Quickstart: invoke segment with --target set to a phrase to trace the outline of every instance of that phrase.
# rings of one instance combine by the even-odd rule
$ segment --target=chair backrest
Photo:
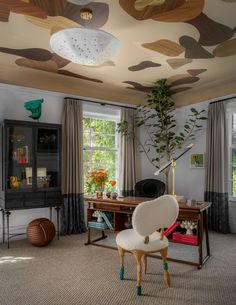
[[[175,197],[171,195],[164,195],[151,201],[147,201],[140,204],[135,208],[132,219],[132,224],[134,229],[139,235],[144,236],[149,236],[157,230],[161,228],[166,228],[170,226],[177,218],[179,210],[179,206],[177,201]]]
[[[135,185],[135,196],[137,197],[141,197],[156,198],[164,194],[165,190],[165,183],[159,180],[155,179],[143,179],[145,180],[138,181]]]

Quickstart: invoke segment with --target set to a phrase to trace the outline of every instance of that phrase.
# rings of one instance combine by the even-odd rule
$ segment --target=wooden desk
[[[93,229],[88,227],[88,239],[86,245],[94,245],[107,248],[114,249],[118,248],[102,244],[97,242],[107,237],[105,234],[106,231],[112,232],[110,231],[116,232],[125,229],[124,225],[127,220],[127,215],[131,215],[136,206],[140,203],[151,200],[150,198],[136,197],[126,197],[113,200],[109,199],[85,198],[85,200],[88,204],[87,217],[87,221],[95,220],[92,215],[95,210],[107,212],[111,212],[113,215],[114,230],[93,228],[95,230],[101,230],[102,236],[94,240],[91,239],[91,231]],[[167,258],[171,261],[193,265],[198,267],[198,269],[201,269],[205,262],[209,259],[210,255],[210,251],[208,230],[207,213],[211,203],[207,202],[200,202],[191,206],[181,205],[180,203],[179,210],[179,214],[178,219],[185,220],[191,220],[197,222],[197,228],[198,243],[194,246],[198,246],[199,256],[198,262],[189,261],[172,258]],[[207,254],[203,258],[203,245],[204,233],[205,231],[206,249]],[[175,241],[170,238],[169,241],[189,245],[191,245],[187,243],[179,242]],[[155,255],[150,255],[151,257],[160,258],[159,256]]]

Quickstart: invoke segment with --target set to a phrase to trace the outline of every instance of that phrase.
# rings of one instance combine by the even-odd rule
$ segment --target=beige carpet
[[[73,305],[94,304],[98,305],[131,304],[185,305],[236,305],[236,235],[225,235],[210,233],[212,256],[202,270],[198,270],[194,267],[175,263],[169,263],[172,282],[172,288],[167,288],[163,282],[161,261],[156,259],[149,259],[148,274],[143,276],[143,290],[144,296],[139,297],[135,296],[135,264],[132,256],[127,254],[125,273],[126,281],[120,281],[118,277],[119,271],[119,259],[116,251],[92,246],[83,246],[87,235],[61,237],[60,241],[54,240],[50,246],[43,248],[35,248],[26,241],[12,241],[9,251],[5,246],[0,245],[0,305]],[[171,252],[182,257],[192,256],[196,248],[171,244]]]

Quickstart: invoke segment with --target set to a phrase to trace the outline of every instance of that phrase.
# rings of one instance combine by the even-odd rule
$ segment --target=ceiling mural
[[[216,97],[236,93],[236,0],[102,0],[98,1],[80,0],[0,0],[0,61],[1,65],[0,82],[61,92],[94,98],[110,100],[125,103],[139,104],[145,101],[146,95],[154,86],[155,81],[162,78],[166,78],[171,87],[171,91],[177,104],[181,106]],[[104,31],[113,35],[121,42],[121,50],[108,60],[96,66],[91,66],[76,64],[56,54],[50,47],[50,36],[64,29],[77,27]],[[81,12],[85,9],[92,12],[92,18],[83,18]]]

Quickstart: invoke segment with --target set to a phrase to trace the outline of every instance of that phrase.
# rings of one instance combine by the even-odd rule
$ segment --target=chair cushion
[[[144,243],[145,238],[142,236],[138,234],[132,229],[128,229],[122,231],[118,233],[116,237],[116,241],[117,245],[124,249],[129,251],[136,250],[142,250],[146,252],[153,252],[158,251],[167,247],[168,247],[168,239],[164,236],[163,240],[160,240],[160,234],[159,232],[155,232],[149,236],[149,243],[147,244]]]

